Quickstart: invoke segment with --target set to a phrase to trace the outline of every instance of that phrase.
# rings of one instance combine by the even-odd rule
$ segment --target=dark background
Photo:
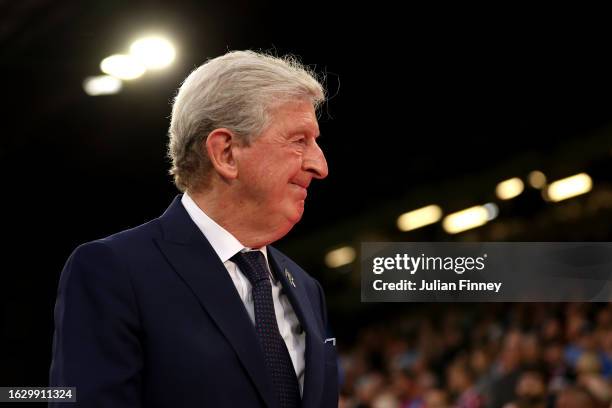
[[[535,14],[534,10],[408,9],[388,3],[337,5],[322,3],[155,1],[67,1],[25,0],[0,2],[0,60],[3,95],[1,139],[3,242],[0,385],[46,386],[51,350],[55,290],[64,261],[78,244],[138,225],[161,214],[177,193],[167,173],[169,165],[165,152],[171,100],[177,87],[192,69],[227,50],[252,49],[295,54],[325,76],[330,99],[320,113],[321,144],[329,163],[330,177],[311,186],[304,219],[277,245],[309,270],[326,288],[332,322],[340,338],[349,343],[358,329],[374,320],[416,309],[411,305],[361,305],[359,297],[359,272],[353,265],[331,270],[322,263],[326,250],[367,240],[608,241],[611,237],[612,73],[605,23],[566,10],[563,18],[554,9]],[[494,200],[495,183],[510,177],[524,177],[537,168],[553,180],[587,170],[595,182],[593,193],[554,206],[542,200],[538,191],[530,189],[509,203],[500,203],[500,217],[487,226],[455,236],[446,235],[438,224],[402,235],[393,227],[399,213],[435,202],[448,212]],[[98,63],[108,55],[124,51],[135,36],[152,29],[167,34],[177,47],[177,59],[170,69],[127,83],[119,95],[91,97],[82,92],[82,79],[99,73]]]

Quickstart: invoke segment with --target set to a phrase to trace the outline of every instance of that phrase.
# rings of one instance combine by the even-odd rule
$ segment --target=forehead
[[[315,137],[319,135],[319,129],[317,120],[313,105],[310,101],[294,101],[287,102],[277,106],[270,110],[270,128],[273,128],[284,133],[305,133],[310,134]]]

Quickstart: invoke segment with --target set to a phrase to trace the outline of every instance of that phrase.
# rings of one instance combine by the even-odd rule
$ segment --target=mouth
[[[307,185],[300,184],[293,182],[289,183],[293,186],[295,186],[302,194],[303,192],[303,197],[305,200],[307,193]]]

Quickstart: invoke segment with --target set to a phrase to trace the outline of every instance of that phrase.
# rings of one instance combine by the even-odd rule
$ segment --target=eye
[[[293,143],[301,145],[306,144],[306,138],[302,136],[303,137],[299,137],[293,140]]]

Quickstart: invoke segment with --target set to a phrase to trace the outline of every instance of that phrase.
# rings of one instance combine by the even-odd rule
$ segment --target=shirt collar
[[[255,250],[245,246],[228,231],[218,224],[203,211],[185,191],[181,199],[181,202],[191,218],[209,242],[217,255],[223,263],[227,262],[233,256],[239,252],[243,252]],[[268,263],[267,249],[266,245],[258,249],[263,253]]]

